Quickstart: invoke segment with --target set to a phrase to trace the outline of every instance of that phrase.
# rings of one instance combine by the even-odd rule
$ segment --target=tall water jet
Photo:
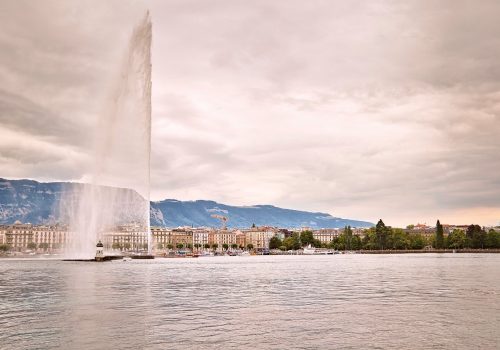
[[[133,240],[126,248],[135,250],[152,248],[150,229],[150,164],[151,142],[151,53],[152,27],[149,12],[133,30],[118,79],[113,87],[108,103],[96,129],[94,162],[91,172],[91,183],[83,186],[73,186],[61,203],[61,215],[66,218],[69,226],[70,238],[66,248],[66,256],[73,258],[90,258],[94,256],[96,242],[108,237],[108,250],[116,238],[111,232],[115,232],[118,226],[127,226],[129,238],[120,238]]]

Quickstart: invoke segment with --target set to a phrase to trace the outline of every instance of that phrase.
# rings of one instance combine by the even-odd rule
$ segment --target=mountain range
[[[301,211],[281,208],[270,205],[234,206],[223,204],[208,200],[183,201],[172,199],[168,199],[160,201],[151,201],[150,205],[151,225],[172,227],[185,226],[198,226],[216,227],[220,225],[220,221],[211,215],[222,215],[228,217],[227,227],[249,228],[252,224],[289,228],[307,227],[316,228],[339,228],[349,225],[353,227],[372,227],[373,223],[363,221],[339,218],[326,213]],[[85,184],[65,182],[52,182],[44,183],[31,180],[9,180],[0,178],[0,224],[9,224],[19,221],[26,223],[41,224],[53,223],[58,221],[59,202],[67,191],[72,191],[75,186],[86,186]],[[131,191],[126,188],[122,191]]]

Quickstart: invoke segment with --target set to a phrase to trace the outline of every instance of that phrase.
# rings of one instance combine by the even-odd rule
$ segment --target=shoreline
[[[432,250],[365,250],[355,251],[356,254],[394,254],[423,253],[452,253],[450,254],[459,253],[481,253],[485,254],[490,253],[500,253],[500,249],[454,249],[456,250],[450,249],[434,249]]]
[[[348,255],[365,254],[384,255],[407,254],[463,254],[467,253],[492,254],[500,254],[500,249],[458,249],[454,250],[450,249],[434,249],[432,250],[366,250],[339,252],[341,254],[333,254],[336,255]],[[14,255],[10,256],[0,255],[0,260],[20,259],[25,260],[49,260],[72,261],[80,261],[83,259],[68,259],[57,256],[31,255],[27,256],[19,255]],[[327,254],[286,254],[288,253],[281,254],[271,253],[270,256],[319,256]],[[172,257],[156,256],[154,257],[159,259],[176,258],[195,258],[190,256],[178,256]],[[108,260],[113,260],[123,258],[122,256],[111,259],[105,259]],[[250,256],[266,256],[261,254],[257,254],[255,255],[247,255]]]

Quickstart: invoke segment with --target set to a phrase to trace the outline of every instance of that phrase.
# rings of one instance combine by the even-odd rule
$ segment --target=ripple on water
[[[498,348],[500,339],[497,329],[500,322],[500,281],[500,255],[390,255],[218,257],[194,259],[158,259],[153,261],[115,262],[100,264],[0,260],[0,349],[7,349],[107,349],[115,347],[122,349],[175,349],[180,347],[200,349],[235,347],[240,349],[269,348],[315,349],[320,348],[424,349],[433,348]]]

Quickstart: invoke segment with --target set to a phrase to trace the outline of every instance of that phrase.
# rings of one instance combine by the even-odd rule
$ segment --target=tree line
[[[326,248],[338,250],[420,250],[428,247],[432,247],[438,249],[500,249],[500,233],[492,229],[487,231],[478,225],[469,225],[466,231],[455,229],[445,238],[443,227],[438,220],[436,226],[436,232],[434,236],[428,238],[420,233],[410,233],[400,228],[394,228],[385,225],[381,218],[375,227],[367,229],[363,237],[354,234],[350,226],[346,226],[341,234],[334,238],[331,242],[327,243],[322,242],[314,238],[312,231],[303,231],[299,233],[293,233],[291,237],[287,237],[282,240],[278,237],[274,237],[270,240],[269,249],[292,250],[297,250],[309,245],[318,248]]]

